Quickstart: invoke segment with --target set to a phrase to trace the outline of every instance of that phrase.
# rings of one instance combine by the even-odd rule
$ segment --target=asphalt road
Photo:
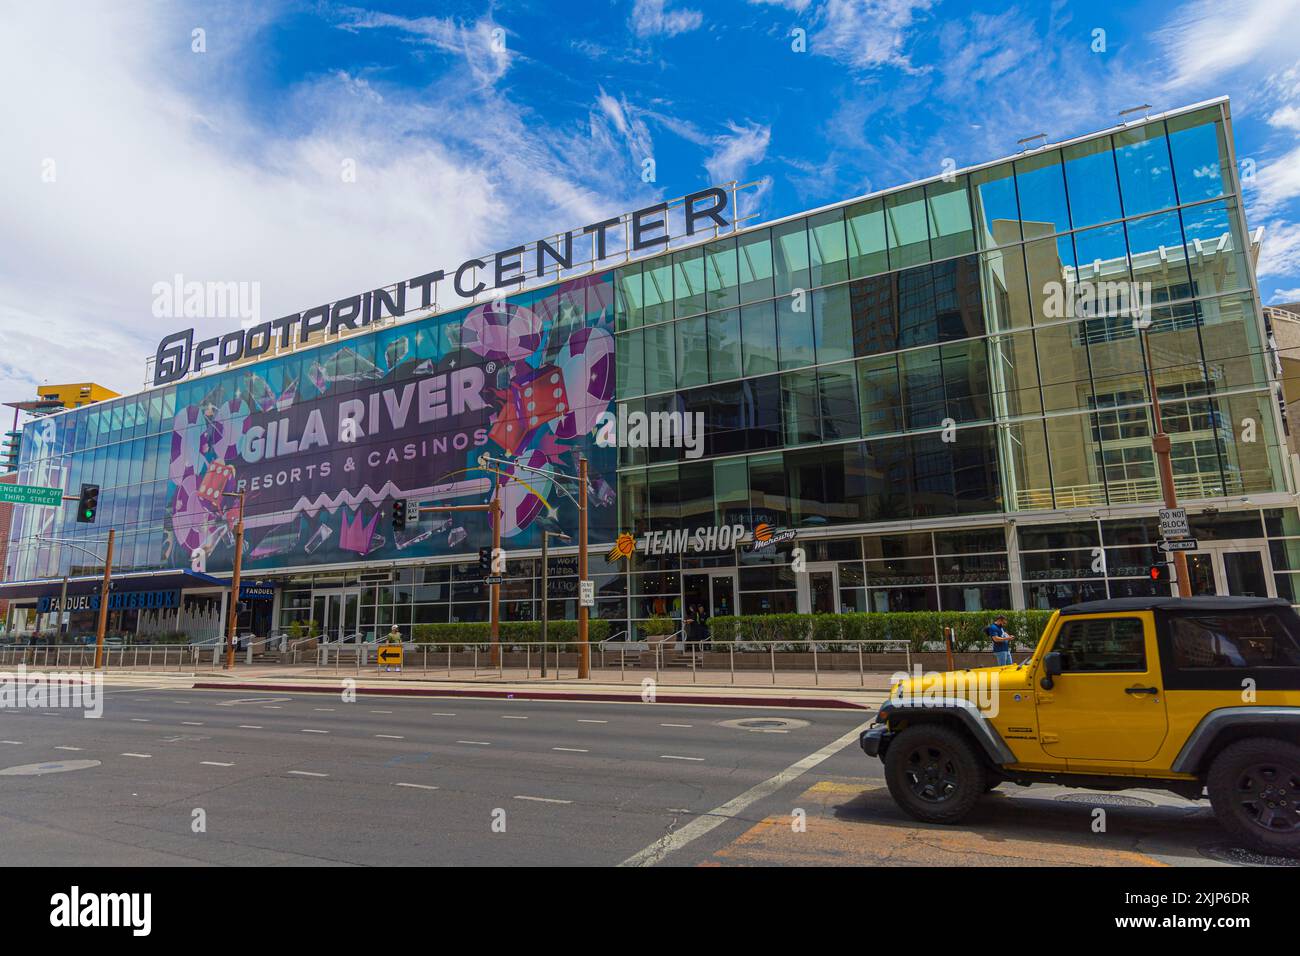
[[[361,697],[352,704],[327,694],[258,693],[115,685],[108,687],[103,718],[86,720],[76,711],[7,710],[0,712],[0,858],[8,865],[530,865],[927,864],[1179,865],[1236,862],[1206,808],[1146,793],[1116,801],[1052,788],[1006,788],[992,795],[958,828],[921,827],[899,813],[884,789],[878,765],[857,751],[854,730],[870,717],[866,712],[663,704]],[[1105,808],[1105,829],[1096,830],[1097,806]]]

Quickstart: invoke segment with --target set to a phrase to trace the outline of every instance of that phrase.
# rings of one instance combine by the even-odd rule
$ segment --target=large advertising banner
[[[427,504],[481,504],[500,494],[507,548],[539,545],[538,525],[576,531],[576,510],[549,475],[576,475],[579,450],[590,459],[592,541],[610,540],[614,532],[615,451],[593,441],[598,417],[613,405],[615,379],[612,277],[606,273],[392,328],[178,385],[169,474],[167,564],[181,565],[202,548],[209,571],[230,567],[239,491],[245,493],[245,567],[261,569],[469,553],[491,542],[488,515],[471,512],[431,513],[398,532],[392,528],[392,501],[415,498]],[[498,475],[479,466],[483,453],[511,462]]]

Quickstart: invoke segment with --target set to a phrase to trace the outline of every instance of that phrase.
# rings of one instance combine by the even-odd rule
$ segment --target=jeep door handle
[[[1147,694],[1157,694],[1160,690],[1156,687],[1130,687],[1125,689],[1125,693],[1130,695]]]

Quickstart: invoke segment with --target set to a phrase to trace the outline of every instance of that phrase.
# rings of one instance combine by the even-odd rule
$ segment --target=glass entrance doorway
[[[338,641],[358,634],[358,625],[359,591],[352,589],[317,590],[313,596],[313,619],[319,627],[322,638],[331,641]]]
[[[1264,547],[1255,542],[1204,542],[1199,550],[1186,553],[1192,595],[1248,596],[1263,597],[1275,596],[1269,557]]]
[[[841,607],[838,566],[833,563],[810,563],[806,574],[797,575],[798,583],[798,606],[800,613],[838,613],[843,610],[855,610],[859,608]]]
[[[688,616],[687,610],[702,605],[709,617],[731,615],[736,614],[735,597],[735,580],[733,571],[689,573],[683,574],[683,619]]]

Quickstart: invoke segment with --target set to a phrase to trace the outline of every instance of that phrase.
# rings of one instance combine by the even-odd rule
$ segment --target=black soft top
[[[1171,612],[1213,612],[1244,611],[1264,609],[1291,608],[1290,602],[1280,598],[1243,597],[1227,596],[1203,596],[1187,598],[1167,597],[1139,597],[1099,600],[1080,603],[1061,608],[1060,613],[1064,616],[1116,612],[1156,610]]]

